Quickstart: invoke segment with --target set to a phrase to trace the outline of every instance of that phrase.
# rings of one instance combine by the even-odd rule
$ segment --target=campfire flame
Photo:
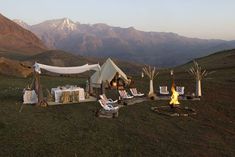
[[[178,100],[179,93],[175,90],[175,86],[173,82],[171,89],[172,94],[171,97],[170,105],[173,107],[178,106],[180,104]]]

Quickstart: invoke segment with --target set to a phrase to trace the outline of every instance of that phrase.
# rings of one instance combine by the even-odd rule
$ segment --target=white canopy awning
[[[101,70],[99,69],[101,69],[99,64],[91,64],[93,65],[86,64],[81,66],[69,67],[65,67],[51,66],[38,63],[35,63],[34,66],[34,70],[38,73],[40,74],[41,73],[41,69],[47,70],[47,71],[60,74],[77,74],[85,72],[90,70],[99,71]]]

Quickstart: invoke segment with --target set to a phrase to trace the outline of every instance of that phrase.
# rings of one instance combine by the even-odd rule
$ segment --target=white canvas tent
[[[90,80],[91,82],[92,87],[101,87],[99,86],[103,83],[101,82],[106,82],[108,81],[110,83],[118,72],[119,76],[119,78],[120,78],[124,81],[126,82],[124,83],[128,83],[128,79],[126,75],[110,58],[108,58],[105,63],[101,66],[101,71],[97,71],[92,75]]]

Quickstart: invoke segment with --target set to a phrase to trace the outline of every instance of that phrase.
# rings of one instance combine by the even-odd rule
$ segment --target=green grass
[[[207,80],[203,81],[203,91],[204,96],[201,101],[181,101],[181,105],[196,108],[198,115],[190,117],[168,117],[160,115],[151,111],[150,107],[154,106],[167,105],[169,101],[151,101],[125,107],[120,109],[118,118],[114,119],[96,118],[94,112],[100,107],[97,102],[76,104],[60,106],[52,106],[45,108],[37,107],[29,105],[24,105],[22,112],[19,112],[22,94],[21,91],[27,84],[31,82],[30,78],[24,79],[20,78],[0,76],[0,101],[0,156],[57,156],[95,156],[180,156],[235,156],[235,128],[234,124],[235,116],[234,112],[235,110],[233,97],[235,88],[232,77],[230,81],[226,78]],[[84,87],[85,82],[85,78],[55,77],[43,76],[42,81],[43,87],[49,88],[67,84],[77,84]],[[176,74],[176,84],[186,86],[186,90],[190,92],[194,92],[194,81],[185,73],[180,72]],[[161,72],[155,82],[155,88],[162,84],[166,84],[170,85],[170,78],[168,72]],[[148,92],[148,82],[147,78],[140,79],[137,75],[134,79],[138,88],[145,92]],[[220,71],[226,76],[230,74]],[[220,72],[214,76],[219,76]]]
[[[96,118],[94,112],[101,107],[97,102],[75,104],[60,106],[52,106],[44,108],[28,105],[24,105],[22,112],[19,112],[21,106],[22,96],[22,89],[32,82],[32,78],[21,78],[0,76],[0,145],[0,156],[50,156],[84,156],[174,156],[203,156],[207,157],[224,156],[235,156],[235,101],[234,97],[235,85],[235,81],[234,50],[224,53],[220,53],[203,58],[198,60],[201,65],[211,71],[216,71],[216,73],[211,74],[208,79],[203,80],[203,96],[201,101],[181,101],[181,105],[195,108],[198,114],[196,116],[184,117],[170,117],[159,115],[149,110],[153,106],[167,105],[169,101],[149,101],[126,107],[120,109],[118,118],[114,119]],[[68,77],[56,77],[42,76],[41,80],[44,90],[61,85],[71,84],[85,87],[86,76]],[[185,72],[190,65],[188,64],[175,69],[175,79],[176,85],[186,86],[186,93],[190,93],[195,92],[195,81]],[[171,81],[169,69],[162,69],[154,84],[156,90],[160,84],[171,86]],[[133,78],[138,89],[147,94],[149,86],[149,81],[146,77],[134,76]],[[117,98],[117,93],[114,91],[107,91],[108,97]]]

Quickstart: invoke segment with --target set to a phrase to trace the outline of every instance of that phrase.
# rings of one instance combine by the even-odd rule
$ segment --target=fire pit
[[[192,109],[188,107],[181,107],[178,99],[179,97],[179,93],[175,90],[175,86],[173,74],[173,71],[171,71],[172,78],[172,82],[171,93],[172,91],[171,99],[169,103],[170,104],[166,106],[152,107],[151,106],[151,110],[160,114],[166,115],[169,116],[183,116],[196,115],[196,113],[195,109]]]
[[[173,107],[170,106],[162,106],[158,107],[152,107],[151,110],[153,110],[153,111],[158,113],[159,114],[160,114],[173,117],[177,117],[181,116],[186,117],[192,115],[196,115],[196,111],[195,110],[188,107],[179,107],[179,106],[171,108]]]

